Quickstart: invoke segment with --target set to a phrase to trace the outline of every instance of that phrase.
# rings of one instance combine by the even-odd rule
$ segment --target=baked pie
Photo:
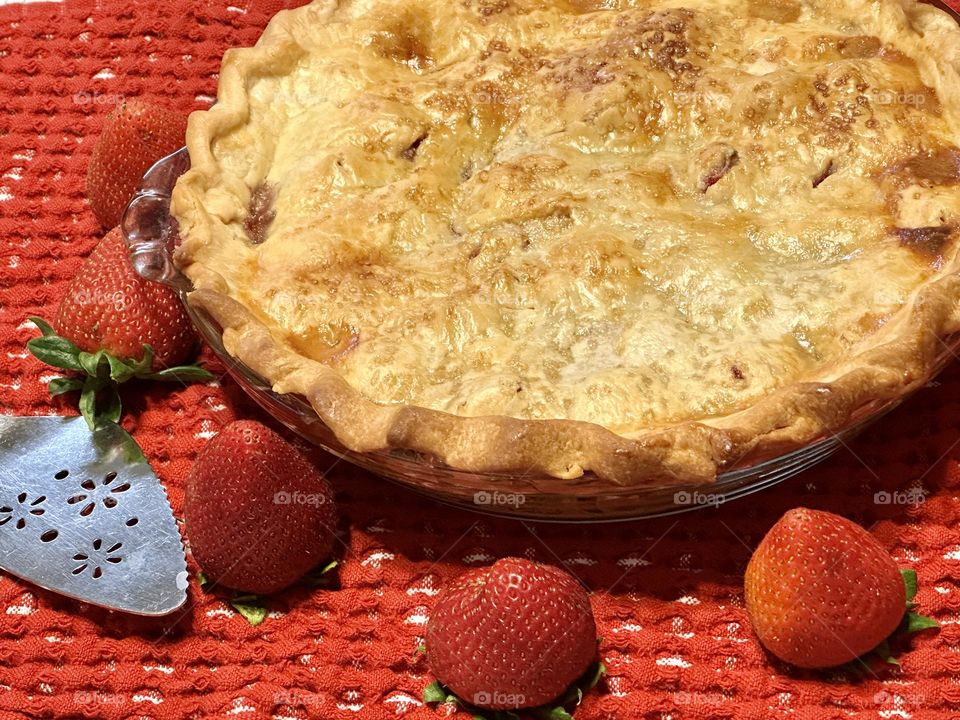
[[[960,328],[957,232],[960,211],[960,28],[946,13],[913,0],[728,0],[685,4],[668,0],[318,0],[275,16],[256,47],[230,50],[224,57],[217,105],[191,117],[187,138],[193,168],[178,181],[171,206],[183,239],[175,259],[194,286],[190,301],[220,322],[226,349],[282,392],[303,395],[346,447],[356,451],[400,448],[435,456],[453,468],[576,477],[588,471],[617,484],[706,481],[737,463],[797,448],[836,429],[867,405],[895,399],[927,380],[946,337]]]

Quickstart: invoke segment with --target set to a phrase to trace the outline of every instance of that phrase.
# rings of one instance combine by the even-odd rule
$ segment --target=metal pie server
[[[83,418],[43,417],[0,417],[0,569],[44,588],[95,605],[142,615],[165,615],[185,604],[188,577],[182,541],[164,489],[135,441],[117,424],[102,424],[92,433]]]

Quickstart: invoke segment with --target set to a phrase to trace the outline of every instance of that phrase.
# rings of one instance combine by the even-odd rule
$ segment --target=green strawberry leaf
[[[128,359],[127,363],[133,370],[135,375],[141,377],[150,374],[154,357],[154,352],[152,348],[149,344],[144,344],[142,348],[142,358],[138,361]]]
[[[890,649],[888,641],[885,640],[878,645],[872,652],[876,653],[877,656],[886,663],[900,667],[900,664],[896,657],[893,656]]]
[[[235,598],[230,601],[230,605],[254,627],[259,625],[265,620],[268,610],[260,604],[262,602],[259,597],[252,595],[244,595]]]
[[[435,681],[423,689],[423,699],[425,703],[432,703],[451,704],[460,707],[468,706],[457,695],[448,690],[440,681]],[[482,716],[479,716],[483,720],[488,720]]]
[[[914,599],[917,593],[918,583],[916,571],[912,569],[901,569],[901,574],[905,585],[906,603],[907,611],[895,634],[908,635],[928,629],[939,627],[939,623],[932,618],[921,615],[913,611],[916,606]]]
[[[36,316],[29,316],[28,320],[32,322],[41,332],[43,337],[53,336],[57,335],[56,331],[52,327],[52,326],[43,319]]]
[[[170,382],[193,382],[210,380],[214,378],[214,375],[205,369],[198,365],[190,365],[167,368],[155,373],[140,374],[138,377],[151,380]]]
[[[94,430],[97,424],[96,401],[97,394],[102,386],[101,382],[97,378],[88,376],[84,381],[79,402],[79,411],[86,421],[90,429]]]
[[[139,445],[135,441],[127,444],[124,450],[124,461],[131,464],[138,463],[148,464],[149,462]]]
[[[83,371],[83,367],[80,363],[78,356],[81,352],[77,346],[64,338],[57,336],[46,336],[30,340],[27,344],[28,351],[41,361],[56,368],[75,371]]]
[[[143,356],[140,360],[118,358],[103,349],[90,353],[83,351],[71,341],[57,334],[50,324],[38,317],[29,318],[40,330],[43,336],[29,340],[27,344],[28,351],[43,362],[56,368],[84,373],[88,378],[55,378],[47,386],[52,396],[80,390],[79,410],[92,430],[98,421],[118,422],[123,412],[117,386],[134,378],[185,383],[210,380],[214,377],[208,370],[196,365],[172,367],[153,373],[152,366],[155,354],[150,345],[143,344]],[[98,395],[106,389],[104,395],[98,399]]]
[[[253,594],[245,594],[235,593],[231,596],[225,596],[219,593],[220,599],[227,603],[251,625],[255,627],[261,624],[267,617],[269,611],[265,604],[266,600],[260,596]],[[198,571],[196,577],[202,592],[207,593],[216,593],[216,587],[204,572]]]
[[[96,411],[96,416],[98,420],[103,420],[118,424],[122,414],[122,404],[117,384],[109,383],[103,391],[104,395],[104,399]]]
[[[422,698],[424,703],[441,703],[446,701],[447,693],[439,681],[435,681],[424,688]]]
[[[582,702],[583,692],[579,685],[575,685],[570,688],[562,698],[559,704],[563,706],[572,704],[577,706]]]
[[[137,365],[117,358],[107,352],[105,355],[109,366],[109,378],[120,385],[136,375],[137,371]]]
[[[585,691],[592,689],[598,684],[600,680],[606,673],[606,668],[602,661],[597,661],[569,688],[557,705],[564,707],[572,705],[579,706],[582,701]]]
[[[604,663],[602,661],[598,661],[585,677],[587,678],[584,687],[585,690],[594,689],[604,675],[606,675],[607,670]]]
[[[916,571],[912,569],[901,569],[900,571],[905,587],[907,604],[911,605],[914,598],[916,596],[918,584]]]
[[[309,587],[315,587],[329,585],[331,580],[329,573],[338,566],[338,561],[334,560],[322,567],[309,573],[303,577],[302,582]]]
[[[110,364],[107,358],[105,351],[101,350],[95,353],[79,352],[78,359],[83,370],[88,375],[102,381],[110,379]]]
[[[84,383],[83,378],[69,377],[59,377],[51,380],[48,384],[48,390],[51,396],[56,396],[71,392],[82,390]]]
[[[92,376],[88,376],[83,379],[79,404],[80,411],[92,431],[98,423],[105,422],[118,423],[122,413],[121,399],[116,385],[109,380]]]
[[[904,623],[903,632],[910,634],[933,628],[939,628],[940,624],[935,619],[912,612],[907,614]]]
[[[549,712],[544,716],[549,720],[573,720],[572,716],[562,706],[558,706],[549,710]]]

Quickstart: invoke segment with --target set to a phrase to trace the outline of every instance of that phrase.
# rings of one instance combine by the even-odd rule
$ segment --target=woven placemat
[[[416,653],[433,596],[444,583],[468,568],[511,554],[565,566],[591,588],[608,676],[576,712],[578,720],[651,718],[960,718],[960,527],[960,429],[960,369],[956,365],[828,462],[769,491],[706,511],[665,519],[604,525],[551,525],[491,519],[437,505],[311,449],[319,468],[330,471],[346,521],[338,588],[294,589],[271,599],[268,619],[254,628],[222,601],[191,586],[188,606],[168,619],[139,619],[84,606],[0,574],[0,717],[178,718],[182,717],[291,718],[431,718],[449,713],[421,705],[420,692],[430,680],[423,657]],[[227,47],[252,44],[280,2],[70,2],[0,5],[0,407],[13,414],[71,413],[69,403],[49,400],[44,385],[54,373],[26,354],[24,343],[36,332],[24,318],[35,313],[50,318],[65,286],[101,234],[83,198],[85,168],[104,113],[122,97],[141,96],[185,111],[210,106],[221,54]],[[850,683],[839,677],[792,671],[768,658],[753,639],[743,604],[742,575],[751,550],[784,510],[800,505],[841,513],[867,526],[903,566],[919,572],[921,610],[941,621],[942,630],[917,638],[902,659],[902,673]],[[226,381],[182,389],[126,387],[127,424],[161,476],[177,515],[181,513],[183,480],[198,452],[222,425],[237,417],[261,417],[235,384]],[[876,493],[913,490],[925,500],[915,505],[877,502]]]

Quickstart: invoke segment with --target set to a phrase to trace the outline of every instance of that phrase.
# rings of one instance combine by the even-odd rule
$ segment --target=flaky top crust
[[[511,471],[573,479],[588,471],[617,484],[708,482],[724,469],[787,452],[837,430],[878,405],[899,398],[927,380],[937,359],[948,351],[943,339],[958,330],[959,257],[952,243],[936,260],[934,270],[912,291],[898,311],[856,345],[855,351],[816,368],[798,381],[773,390],[744,406],[704,418],[633,431],[615,432],[599,424],[567,419],[536,419],[489,415],[467,417],[413,404],[375,402],[347,381],[335,364],[337,348],[331,349],[329,360],[287,343],[268,319],[231,286],[211,249],[224,242],[224,226],[242,224],[256,200],[257,186],[269,172],[268,167],[225,168],[217,154],[217,143],[250,121],[250,90],[257,78],[293,72],[308,51],[310,28],[326,24],[337,10],[336,2],[318,0],[301,9],[282,12],[272,21],[255,48],[231,50],[224,56],[217,106],[191,117],[187,138],[193,168],[178,182],[171,211],[180,223],[182,242],[176,261],[195,285],[189,302],[211,314],[222,325],[224,347],[247,366],[271,382],[277,392],[302,394],[345,446],[359,453],[396,447],[433,455],[454,468],[475,471]],[[940,11],[911,1],[850,3],[873,15],[873,24],[901,37],[897,46],[916,60],[947,114],[958,112],[954,100],[960,97],[960,29]]]

